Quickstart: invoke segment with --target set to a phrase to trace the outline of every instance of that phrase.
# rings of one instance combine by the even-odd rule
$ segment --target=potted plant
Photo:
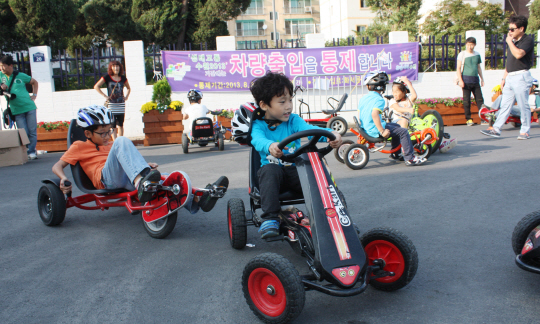
[[[67,151],[67,136],[70,123],[69,121],[56,121],[54,122],[39,122],[37,125],[37,142],[36,149],[49,152],[62,151]]]
[[[492,102],[494,102],[501,94],[502,96],[502,90],[500,84],[497,84],[492,90],[493,94],[492,98]]]
[[[418,106],[418,112],[420,116],[427,110],[434,109],[438,111],[441,115],[445,126],[450,126],[462,124],[466,124],[466,120],[464,115],[463,98],[459,97],[454,98],[437,98],[417,99],[416,103]],[[480,119],[477,113],[478,109],[474,98],[471,98],[471,114],[472,118],[475,123],[481,123]]]
[[[163,79],[154,84],[153,89],[152,101],[144,104],[141,108],[143,115],[144,128],[143,131],[145,133],[144,146],[162,144],[178,144],[182,143],[182,135],[183,127],[182,123],[183,117],[181,110],[184,104],[179,101],[171,101],[171,87],[166,79]]]

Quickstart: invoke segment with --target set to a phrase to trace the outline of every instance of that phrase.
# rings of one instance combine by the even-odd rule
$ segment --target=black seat
[[[325,114],[331,115],[336,113],[340,111],[343,107],[348,97],[348,93],[344,93],[339,102],[337,108],[329,110],[323,110],[321,111]],[[338,101],[334,98],[332,97],[327,100],[329,100],[332,99]],[[328,101],[329,105],[333,107],[331,103]]]
[[[260,197],[259,182],[257,173],[261,166],[261,158],[258,152],[252,146],[250,149],[250,174],[249,176],[250,196],[259,202],[255,203],[257,208],[260,208]],[[304,204],[303,193],[299,192],[299,193],[292,191],[286,191],[279,194],[280,205],[285,205]]]
[[[72,173],[73,179],[76,185],[82,192],[90,194],[108,194],[126,192],[129,191],[123,188],[119,189],[96,189],[91,181],[82,168],[78,162],[74,165],[70,165]],[[68,150],[72,143],[76,141],[86,141],[87,139],[85,135],[83,129],[77,126],[77,119],[72,119],[70,125],[68,132],[67,146]]]
[[[353,118],[360,134],[363,137],[368,141],[372,143],[378,143],[386,141],[386,139],[382,137],[372,137],[366,133],[364,129],[361,126],[355,115]]]
[[[192,124],[192,138],[209,137],[213,137],[214,135],[213,128],[213,124],[212,120],[208,117],[202,117],[195,119]]]
[[[384,95],[384,99],[385,98],[388,100],[390,100],[394,98],[394,96],[392,95]]]

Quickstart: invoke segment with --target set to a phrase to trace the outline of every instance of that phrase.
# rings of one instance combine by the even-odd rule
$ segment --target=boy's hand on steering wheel
[[[278,148],[278,144],[279,143],[275,142],[271,144],[269,148],[269,151],[271,155],[277,158],[281,158],[283,155],[283,151]]]
[[[331,132],[336,136],[336,139],[334,140],[329,142],[329,145],[333,148],[337,148],[341,146],[343,141],[342,140],[341,134],[340,134],[336,131]]]
[[[156,163],[148,163],[148,164],[151,168],[152,169],[156,169],[158,168],[158,164]]]
[[[384,129],[384,130],[381,134],[382,137],[386,139],[387,138],[390,136],[390,130],[386,129]]]
[[[60,187],[61,191],[65,194],[67,194],[72,191],[72,186],[66,186],[65,187],[64,182],[69,180],[66,178],[62,179],[61,179],[60,183]]]

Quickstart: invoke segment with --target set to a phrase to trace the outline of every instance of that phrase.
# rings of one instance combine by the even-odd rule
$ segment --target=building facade
[[[250,5],[247,11],[234,19],[227,22],[229,34],[236,37],[236,49],[250,49],[259,48],[262,40],[263,47],[268,42],[268,47],[274,47],[276,41],[284,47],[294,47],[298,41],[299,46],[303,46],[305,38],[305,34],[314,33],[320,33],[320,11],[319,0],[252,0]],[[273,8],[274,4],[276,13],[274,15]],[[274,22],[275,24],[276,33],[274,35]]]
[[[366,0],[320,0],[321,16],[321,33],[323,33],[327,41],[331,40],[334,38],[345,38],[351,36],[356,36],[356,32],[364,30],[372,23],[376,15],[366,4]]]

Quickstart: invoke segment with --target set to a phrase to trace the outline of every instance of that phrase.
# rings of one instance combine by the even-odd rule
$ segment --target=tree
[[[8,52],[23,49],[25,46],[25,40],[23,36],[17,33],[16,29],[17,19],[10,7],[8,0],[0,0],[0,35],[3,35],[0,39],[0,49],[4,52]]]
[[[540,28],[540,0],[534,0],[529,8],[530,11],[529,16],[528,23],[527,32],[534,32],[536,33]]]
[[[185,22],[186,16],[182,13],[188,10],[183,5],[183,0],[134,0],[131,15],[134,22],[135,22],[140,33],[144,34],[149,41],[163,46],[169,44],[178,43],[185,33]],[[180,48],[180,43],[176,45]]]
[[[410,35],[418,35],[418,26],[417,22],[420,17],[418,13],[422,3],[422,0],[367,0],[366,4],[371,7],[371,10],[376,13],[376,17],[371,25],[365,30],[367,31],[357,33],[358,36],[368,36],[372,37],[381,36],[387,36],[389,31],[408,31]]]
[[[477,7],[473,7],[469,4],[465,4],[462,0],[445,0],[440,3],[439,8],[428,15],[421,29],[423,34],[435,36],[438,40],[443,36],[464,35],[467,30],[486,30],[486,40],[493,35],[504,34],[507,27],[506,20],[509,15],[504,13],[500,4],[492,4],[479,0]]]
[[[49,45],[54,50],[65,48],[67,39],[73,35],[74,26],[77,10],[74,0],[9,0],[9,4],[17,20],[16,27],[16,32],[23,36],[27,39],[30,46]]]

